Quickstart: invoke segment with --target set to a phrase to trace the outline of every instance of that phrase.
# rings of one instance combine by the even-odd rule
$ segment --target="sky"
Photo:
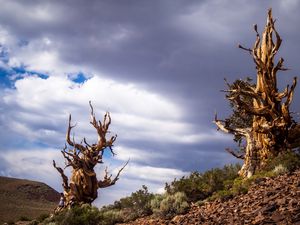
[[[61,192],[61,178],[52,165],[53,158],[62,168],[65,163],[60,151],[64,146],[69,113],[77,126],[72,130],[76,140],[80,141],[85,136],[90,143],[96,142],[96,133],[89,123],[90,117],[89,100],[93,104],[97,118],[101,119],[107,110],[112,116],[111,133],[118,135],[114,148],[117,156],[105,155],[104,164],[96,167],[97,177],[101,179],[105,165],[113,175],[130,159],[130,163],[123,171],[116,185],[99,191],[99,197],[94,204],[98,206],[111,203],[120,198],[129,195],[146,184],[151,192],[162,193],[165,183],[188,174],[192,171],[202,171],[238,161],[225,151],[226,147],[235,146],[231,136],[218,132],[212,122],[215,111],[222,119],[230,114],[230,108],[221,90],[225,88],[224,77],[230,82],[247,77],[255,78],[255,66],[249,54],[237,48],[238,43],[251,48],[256,40],[252,25],[257,23],[260,33],[265,25],[267,11],[271,6],[278,30],[283,40],[279,55],[285,59],[285,66],[291,70],[279,75],[279,87],[283,88],[292,82],[292,77],[299,75],[300,32],[298,28],[300,21],[300,1],[294,0],[269,1],[253,0],[193,0],[189,1],[179,0],[152,1],[144,0],[100,1],[70,0],[46,0],[42,1],[0,0],[0,175],[42,181]],[[296,88],[293,110],[299,112],[299,88]],[[299,119],[299,114],[294,114],[294,119]]]

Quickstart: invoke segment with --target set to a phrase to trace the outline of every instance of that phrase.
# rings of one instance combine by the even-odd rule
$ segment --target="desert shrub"
[[[189,207],[189,206],[186,195],[182,192],[178,192],[172,195],[167,194],[163,196],[162,195],[162,200],[160,197],[156,196],[156,197],[151,203],[152,209],[155,213],[157,215],[161,216],[165,218],[171,218],[175,216],[176,215],[186,213]]]
[[[145,216],[144,215],[139,213],[140,212],[134,211],[135,210],[129,208],[125,208],[120,211],[121,219],[122,217],[122,222],[129,222],[141,217]],[[149,213],[148,215],[150,215]]]
[[[131,208],[135,211],[138,216],[144,216],[152,214],[151,205],[151,201],[154,195],[153,194],[148,192],[148,189],[144,184],[141,189],[136,192],[132,193],[131,198],[130,196],[131,204]]]
[[[204,173],[194,172],[189,175],[178,180],[175,180],[169,184],[166,184],[165,189],[168,194],[171,195],[177,192],[182,192],[186,194],[188,202],[200,202],[205,199],[209,201],[217,199],[225,200],[237,195],[247,193],[251,184],[257,180],[266,177],[272,177],[280,175],[284,173],[293,171],[298,168],[300,168],[300,154],[293,151],[289,151],[269,160],[264,168],[256,173],[255,175],[248,179],[244,179],[238,176],[238,172],[241,168],[239,164],[233,165],[225,165],[222,169],[218,168],[212,169],[205,172]]]
[[[106,206],[101,208],[100,212],[102,217],[105,222],[106,220],[108,225],[110,223],[108,218],[107,220],[107,218],[106,213],[110,213],[113,214],[112,218],[118,222],[126,222],[134,220],[140,217],[146,216],[152,214],[151,204],[151,200],[154,198],[154,194],[150,193],[149,192],[147,186],[143,185],[141,189],[137,191],[132,193],[130,196],[126,197],[114,202],[114,204]]]
[[[238,172],[241,168],[239,164],[233,165],[225,165],[222,169],[218,168],[212,169],[205,172],[204,173],[194,172],[189,175],[178,180],[175,180],[169,184],[166,184],[165,189],[168,194],[174,194],[177,192],[182,192],[186,194],[188,202],[196,202],[200,200],[203,200],[209,197],[215,192],[222,190],[227,186],[232,184],[234,179],[238,176]]]
[[[224,187],[224,189],[216,191],[208,198],[206,199],[209,201],[213,201],[217,199],[226,200],[227,200],[237,195],[247,193],[251,182],[250,180],[241,178],[242,177],[239,177],[230,182],[231,183],[230,186]]]
[[[272,161],[272,165],[271,167],[269,163],[269,168],[273,168],[274,165],[277,165],[274,169],[270,170],[266,170],[267,166],[265,169],[258,172],[254,175],[252,177],[248,178],[237,177],[236,179],[232,180],[227,180],[223,189],[213,193],[210,197],[207,198],[208,201],[212,201],[217,199],[226,200],[240,194],[246,194],[253,183],[258,183],[263,180],[267,177],[275,177],[282,174],[289,172],[289,171],[286,167],[281,164],[277,164],[280,162],[277,158],[276,160]],[[290,165],[289,169],[294,168],[296,168],[297,162],[293,156],[284,156],[284,158],[286,157],[286,160],[282,160],[283,164],[286,165]]]
[[[120,222],[124,222],[120,212],[120,210],[113,209],[115,210],[100,211],[99,219],[98,224],[101,225],[113,225]]]
[[[51,218],[45,220],[43,224],[47,225],[52,222],[55,222],[56,225],[97,225],[99,221],[100,217],[100,214],[98,209],[87,204],[80,206],[76,206],[73,208],[69,210],[65,210]]]
[[[282,165],[284,167],[290,172],[291,172],[297,169],[298,168],[300,168],[300,155],[298,152],[292,151],[287,151],[289,152],[282,153],[275,157],[270,159],[267,163],[263,170],[268,171],[274,170],[276,166]]]
[[[275,175],[279,175],[284,174],[288,172],[288,169],[281,164],[279,164],[279,165],[275,167],[273,171]]]
[[[233,196],[241,194],[245,194],[247,193],[252,182],[252,180],[248,179],[244,179],[240,177],[234,180],[233,185],[231,189],[231,192]]]
[[[165,195],[157,194],[156,194],[153,199],[152,199],[150,204],[151,206],[152,212],[157,215],[161,214],[160,213],[160,205],[162,201],[165,197]]]

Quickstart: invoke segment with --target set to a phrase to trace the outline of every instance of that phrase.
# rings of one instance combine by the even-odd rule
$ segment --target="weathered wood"
[[[87,203],[90,204],[98,197],[98,189],[108,187],[114,185],[119,178],[120,173],[124,169],[128,162],[119,170],[115,178],[112,179],[112,175],[108,175],[108,171],[106,167],[103,180],[98,180],[93,167],[102,162],[104,150],[110,150],[113,155],[115,155],[112,149],[114,143],[117,137],[117,134],[107,139],[107,135],[109,132],[109,127],[111,123],[111,118],[108,112],[104,115],[103,121],[97,121],[94,112],[91,102],[89,102],[91,110],[91,125],[96,129],[98,137],[96,144],[88,144],[85,138],[83,140],[80,144],[71,139],[71,131],[75,126],[71,124],[71,114],[69,117],[68,126],[66,136],[66,141],[72,149],[67,149],[67,145],[61,152],[66,161],[66,167],[72,167],[71,176],[69,181],[62,168],[56,166],[55,160],[53,161],[53,165],[60,174],[63,180],[63,184],[65,201],[65,207],[59,207],[59,211],[64,208]]]
[[[256,33],[256,40],[252,49],[239,45],[240,48],[250,53],[256,66],[256,84],[254,88],[246,82],[237,81],[232,84],[226,82],[229,89],[224,92],[229,93],[225,96],[240,113],[248,114],[252,124],[248,127],[239,127],[227,120],[223,121],[215,118],[215,122],[218,128],[224,132],[242,136],[246,142],[246,149],[244,157],[244,163],[239,175],[246,177],[252,176],[256,170],[260,169],[264,166],[268,159],[292,148],[299,147],[300,143],[299,139],[300,133],[298,126],[291,116],[289,108],[292,101],[297,81],[296,76],[291,87],[287,86],[283,92],[279,92],[277,86],[277,72],[288,70],[282,66],[284,61],[281,57],[275,66],[274,59],[282,43],[281,37],[275,28],[275,22],[272,17],[271,9],[268,11],[267,22],[261,37],[257,30],[257,25],[253,25]]]

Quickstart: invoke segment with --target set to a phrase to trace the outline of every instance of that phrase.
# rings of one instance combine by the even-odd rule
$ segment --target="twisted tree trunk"
[[[53,165],[61,175],[63,180],[63,184],[65,203],[64,207],[58,207],[57,212],[64,208],[87,203],[90,204],[98,197],[98,189],[108,187],[115,184],[118,179],[121,172],[124,169],[128,162],[119,170],[115,178],[112,180],[112,175],[108,175],[107,167],[105,170],[105,175],[103,180],[98,180],[95,173],[94,168],[98,163],[103,163],[102,158],[105,150],[109,149],[114,156],[112,148],[114,142],[117,136],[112,136],[108,141],[106,137],[111,120],[109,113],[106,113],[102,122],[96,120],[91,103],[90,102],[91,112],[91,123],[96,130],[98,135],[98,140],[96,144],[89,145],[84,137],[83,141],[79,144],[75,142],[74,137],[71,141],[70,134],[73,127],[71,124],[71,114],[69,117],[69,123],[66,136],[67,144],[73,148],[68,151],[67,146],[61,151],[66,161],[66,167],[72,166],[70,182],[68,181],[68,177],[64,174],[64,170],[56,165],[55,161],[53,159]]]
[[[253,49],[245,48],[239,45],[240,48],[249,52],[252,56],[256,66],[257,74],[257,79],[256,86],[254,87],[244,82],[242,86],[237,82],[229,87],[227,98],[231,101],[232,104],[242,112],[248,114],[252,120],[251,127],[243,128],[236,127],[226,121],[219,120],[215,117],[215,122],[220,129],[228,133],[243,136],[246,141],[246,150],[244,155],[239,158],[244,158],[244,163],[240,172],[240,176],[249,177],[253,175],[255,171],[263,167],[268,159],[299,145],[299,139],[297,142],[297,135],[299,138],[300,132],[299,126],[292,119],[289,109],[297,82],[296,76],[291,87],[287,86],[283,92],[279,92],[277,86],[277,72],[287,70],[283,65],[283,60],[281,57],[275,66],[274,63],[274,58],[278,51],[282,41],[274,26],[274,22],[271,9],[268,12],[267,22],[261,38],[257,30],[257,25],[253,25],[256,33],[256,40]],[[275,36],[275,43],[272,37]],[[235,155],[233,151],[229,151]]]

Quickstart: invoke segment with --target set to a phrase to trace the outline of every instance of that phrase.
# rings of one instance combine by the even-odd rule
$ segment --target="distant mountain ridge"
[[[29,219],[33,219],[43,214],[47,214],[51,213],[58,203],[60,195],[57,191],[47,185],[43,183],[29,180],[13,178],[5,177],[0,176],[0,224],[11,221],[16,221],[22,217],[25,217]]]

